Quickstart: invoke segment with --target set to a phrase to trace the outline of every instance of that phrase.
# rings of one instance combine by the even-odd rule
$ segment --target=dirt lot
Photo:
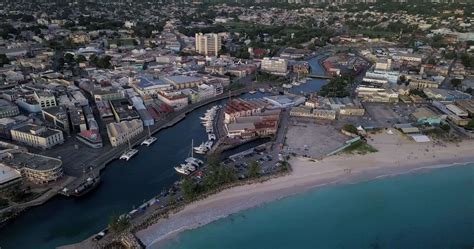
[[[313,122],[315,121],[297,120],[293,119],[289,127],[286,137],[286,142],[285,151],[291,153],[295,153],[302,156],[306,156],[317,159],[324,157],[328,153],[334,150],[350,138],[344,135],[332,124],[319,123]]]

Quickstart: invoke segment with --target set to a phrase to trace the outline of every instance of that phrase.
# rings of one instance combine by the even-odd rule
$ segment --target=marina
[[[201,123],[204,127],[206,131],[208,137],[208,141],[202,142],[199,146],[193,147],[194,152],[198,154],[205,154],[212,149],[213,144],[214,146],[214,141],[216,140],[216,136],[214,132],[214,124],[215,126],[214,119],[216,118],[217,112],[222,106],[220,106],[216,105],[206,111],[204,115],[205,116],[200,117]]]
[[[95,172],[108,168],[101,176],[101,185],[84,198],[78,199],[64,198],[60,196],[53,198],[43,205],[31,209],[11,221],[8,225],[8,229],[0,228],[0,235],[2,239],[2,246],[6,248],[12,247],[21,243],[26,248],[33,248],[40,243],[45,248],[53,248],[63,245],[78,242],[104,229],[107,224],[110,214],[129,212],[133,206],[153,197],[160,193],[160,189],[168,189],[179,177],[171,165],[179,165],[182,158],[187,158],[189,153],[188,142],[193,139],[199,141],[207,141],[208,137],[207,133],[214,131],[212,126],[203,130],[200,117],[205,116],[206,111],[214,105],[224,105],[229,95],[222,95],[181,111],[172,121],[153,129],[153,133],[159,131],[159,138],[168,143],[155,143],[149,146],[150,149],[141,151],[139,156],[134,157],[134,167],[123,167],[128,163],[123,160],[114,160],[122,154],[118,150],[113,153],[114,157],[107,159],[99,158],[104,162]],[[30,234],[30,239],[26,242],[14,234],[25,233]],[[243,94],[242,99],[264,96],[260,92],[253,94]],[[232,96],[239,95],[250,90],[244,89],[240,91],[232,92]],[[134,145],[139,145],[141,141],[133,140]],[[129,188],[130,183],[135,185],[133,190]],[[151,163],[158,158],[160,163]],[[60,233],[56,231],[70,231],[67,233]],[[42,219],[46,215],[49,219]]]

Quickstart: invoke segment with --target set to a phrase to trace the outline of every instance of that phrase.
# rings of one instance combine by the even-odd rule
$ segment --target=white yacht
[[[215,134],[211,133],[209,133],[208,136],[208,140],[215,140],[216,138]]]
[[[195,164],[193,165],[198,165],[198,166],[203,164],[204,162],[201,160],[197,158],[193,157],[189,157],[185,159],[185,162]]]
[[[179,165],[181,166],[181,167],[189,171],[190,172],[192,172],[196,170],[196,166],[191,163],[183,163]]]
[[[248,92],[251,94],[254,94],[258,92],[254,90],[253,90]]]
[[[285,88],[289,89],[293,87],[292,86],[291,84],[283,84],[282,87]]]
[[[261,93],[265,93],[266,92],[265,88],[259,88],[259,90]]]
[[[212,147],[213,143],[212,141],[208,141],[207,142],[206,141],[204,145],[209,151]]]
[[[156,137],[150,137],[146,139],[141,143],[141,145],[145,145],[148,146],[154,143],[157,139]]]
[[[130,149],[126,151],[120,156],[121,161],[122,160],[124,160],[128,161],[139,152],[137,149]]]
[[[195,147],[193,148],[195,153],[201,154],[205,154],[208,150],[204,143],[200,145],[201,146]]]
[[[173,168],[176,170],[174,171],[178,171],[177,172],[185,175],[189,175],[190,173],[187,169],[182,167],[183,166],[178,166]]]

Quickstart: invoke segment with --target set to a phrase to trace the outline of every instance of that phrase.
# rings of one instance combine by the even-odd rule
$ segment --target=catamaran
[[[128,144],[129,148],[120,156],[120,159],[128,161],[133,157],[139,152],[137,149],[134,149],[131,147],[130,138],[128,138]]]
[[[149,126],[147,126],[148,128],[148,138],[144,140],[141,144],[141,145],[145,145],[148,146],[154,143],[157,139],[156,137],[151,136],[151,134]]]

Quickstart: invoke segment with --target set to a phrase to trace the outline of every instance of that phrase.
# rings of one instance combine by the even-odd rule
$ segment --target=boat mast
[[[191,157],[193,157],[193,138],[192,140],[191,153]]]
[[[148,137],[151,137],[150,126],[149,125],[147,126],[148,130]]]

